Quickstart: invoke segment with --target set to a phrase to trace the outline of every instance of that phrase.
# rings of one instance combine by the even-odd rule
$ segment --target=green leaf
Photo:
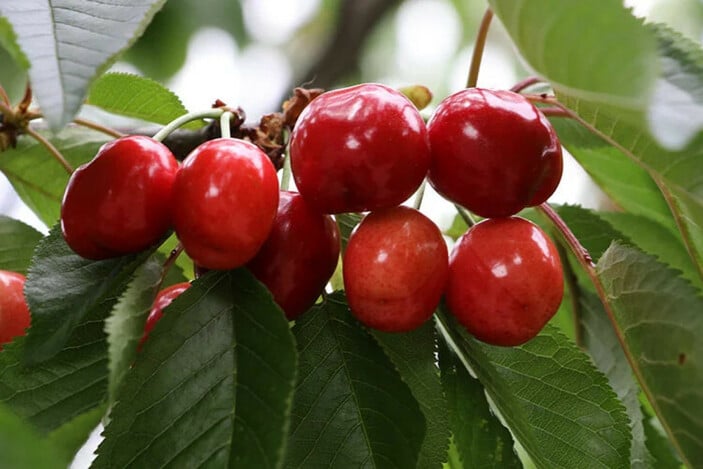
[[[86,103],[99,107],[111,113],[139,119],[160,124],[166,124],[178,117],[188,112],[178,97],[171,91],[156,81],[135,75],[123,73],[108,73],[96,80],[91,87]],[[191,123],[191,127],[198,127],[198,123]]]
[[[703,408],[700,404],[703,397],[703,343],[699,340],[703,333],[703,298],[701,292],[679,277],[676,272],[635,248],[613,243],[598,262],[597,269],[617,324],[617,332],[624,340],[642,387],[656,411],[659,418],[684,462],[693,467],[703,465]]]
[[[158,322],[137,361],[121,387],[93,467],[233,467],[280,467],[285,448],[296,366],[295,346],[287,321],[266,290],[246,270],[211,273],[197,280],[165,310],[163,318]]]
[[[581,308],[580,320],[581,320],[583,343],[590,354],[597,368],[606,375],[612,387],[625,407],[631,422],[632,436],[632,447],[630,459],[630,467],[646,469],[652,466],[653,461],[646,447],[643,423],[644,416],[641,410],[639,398],[640,388],[632,373],[631,368],[611,324],[601,303],[596,295],[581,289],[579,300]]]
[[[29,61],[22,51],[17,42],[17,37],[9,21],[0,15],[0,47],[2,47],[14,62],[23,69],[25,70],[29,69],[30,65]]]
[[[91,434],[96,428],[104,415],[107,407],[103,405],[95,408],[80,415],[55,430],[48,435],[48,438],[63,455],[64,461],[71,461],[80,448],[85,444]]]
[[[65,468],[70,459],[66,460],[60,452],[48,441],[40,437],[32,427],[11,412],[4,406],[0,406],[0,467],[15,469],[60,469]]]
[[[22,362],[24,351],[25,338],[21,338],[6,346],[0,354],[0,399],[19,416],[29,421],[43,433],[47,433],[56,429],[102,404],[106,397],[108,371],[107,366],[107,345],[102,323],[94,318],[88,317],[75,328],[71,337],[63,350],[52,359],[33,367],[27,367]]]
[[[449,404],[453,439],[464,467],[499,468],[523,467],[513,450],[513,439],[509,432],[491,412],[482,385],[470,375],[459,359],[448,347],[444,340],[441,339],[439,349],[439,364],[441,371],[443,389]]]
[[[566,223],[579,241],[588,251],[594,262],[598,261],[602,255],[608,248],[613,240],[618,240],[629,244],[631,241],[622,234],[616,230],[607,222],[600,218],[598,213],[578,206],[565,205],[555,208],[559,215]]]
[[[108,337],[109,368],[110,372],[108,389],[109,403],[113,404],[119,386],[137,357],[137,345],[144,333],[145,322],[161,283],[162,265],[157,259],[151,258],[137,269],[133,279],[113,309],[111,315],[106,321],[105,326]]]
[[[65,170],[49,153],[42,145],[29,136],[20,136],[17,148],[4,151],[0,158],[0,169],[8,179],[20,197],[47,226],[53,226],[59,219],[61,202],[69,177]],[[68,128],[54,137],[44,134],[74,167],[91,160],[95,155],[99,147],[107,141],[107,137],[103,134],[85,129]]]
[[[376,341],[351,317],[342,292],[329,295],[323,304],[315,306],[298,320],[293,330],[297,340],[300,357],[298,382],[296,386],[286,467],[356,467],[360,466],[413,468],[417,465],[419,451],[425,435],[425,421],[417,402],[391,362]]]
[[[372,334],[391,360],[417,401],[424,416],[426,424],[426,431],[424,440],[420,450],[417,467],[422,469],[439,468],[446,459],[450,435],[448,410],[435,357],[436,334],[432,323],[428,322],[419,328],[406,333],[385,333],[373,330]]]
[[[675,456],[670,443],[662,432],[651,423],[653,419],[645,418],[643,422],[646,439],[646,445],[650,453],[654,460],[652,467],[656,469],[678,469],[682,466],[680,462]]]
[[[59,130],[71,120],[82,104],[91,81],[111,64],[144,30],[154,15],[162,6],[165,0],[118,0],[114,2],[94,2],[88,3],[78,0],[67,0],[58,4],[42,0],[24,0],[20,2],[5,2],[0,5],[0,14],[8,19],[15,31],[18,43],[31,63],[29,71],[33,91],[42,109],[43,115],[54,130]]]
[[[74,253],[65,242],[57,224],[38,245],[27,278],[25,293],[32,316],[32,324],[28,331],[25,358],[28,364],[36,364],[49,359],[63,349],[75,327],[88,316],[95,320],[102,320],[109,314],[118,297],[126,287],[133,273],[144,261],[150,255],[149,251],[113,259],[98,261],[87,260]]]
[[[13,58],[6,48],[0,44],[0,61],[3,65],[0,68],[0,83],[8,96],[11,103],[18,103],[24,95],[28,81],[27,71],[19,65]],[[4,20],[0,17],[0,23]],[[2,24],[0,24],[0,29],[2,29]]]
[[[339,227],[341,236],[342,250],[343,252],[345,250],[350,236],[354,229],[360,222],[362,218],[362,215],[355,213],[342,213],[344,214],[339,214],[335,217]]]
[[[629,465],[630,439],[629,422],[622,405],[602,374],[595,369],[587,356],[554,327],[549,325],[534,339],[519,347],[499,347],[483,344],[473,338],[448,313],[440,313],[439,330],[465,366],[479,379],[515,437],[522,445],[538,467],[590,468],[599,467],[621,468]]]
[[[42,238],[42,234],[37,231],[33,228],[20,221],[1,215],[0,216],[0,269],[18,272],[25,274],[30,263],[33,252],[37,244]]]

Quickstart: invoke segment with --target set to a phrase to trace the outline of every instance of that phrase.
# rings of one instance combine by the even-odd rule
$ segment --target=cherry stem
[[[531,76],[524,79],[520,81],[511,87],[510,91],[517,93],[521,92],[525,89],[535,84],[543,82],[540,78],[535,76]]]
[[[180,127],[192,121],[207,118],[217,119],[221,117],[223,113],[228,112],[226,109],[220,108],[213,109],[209,109],[204,111],[198,111],[185,114],[173,120],[156,133],[152,138],[157,141],[162,141],[169,135]]]
[[[465,223],[466,223],[468,227],[470,227],[476,224],[476,222],[472,216],[469,211],[468,211],[458,204],[455,203],[454,205],[458,213]]]
[[[232,116],[233,118],[233,113],[230,111],[225,111],[220,117],[220,132],[222,138],[231,138],[231,134],[230,123]]]
[[[126,135],[114,129],[100,124],[92,121],[81,118],[75,118],[73,122],[78,125],[100,132],[112,137],[116,138],[120,138]]]
[[[593,268],[595,265],[590,254],[573,233],[568,226],[553,208],[546,202],[536,207],[540,212],[544,214],[561,234],[576,256],[582,264],[587,265]]]
[[[417,191],[413,202],[413,206],[416,210],[420,210],[424,196],[426,187],[427,181],[425,178]]]
[[[48,140],[43,136],[30,127],[28,126],[22,130],[32,137],[45,147],[56,160],[62,165],[69,175],[73,173],[73,168],[70,164],[56,147]]]
[[[468,88],[475,87],[477,84],[478,76],[484,49],[490,24],[493,17],[493,12],[489,7],[485,13],[480,24],[475,43],[466,86]]]
[[[284,157],[281,178],[281,185],[280,183],[281,190],[289,190],[292,172],[290,157],[287,151]]]
[[[162,268],[162,272],[159,284],[161,285],[164,281],[167,274],[170,269],[175,263],[178,258],[184,249],[182,243],[179,242],[175,247],[170,253],[169,256],[164,263]]]

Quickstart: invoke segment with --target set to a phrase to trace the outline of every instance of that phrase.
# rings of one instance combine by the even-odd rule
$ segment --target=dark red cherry
[[[181,294],[190,287],[191,284],[187,282],[183,282],[172,285],[162,290],[157,294],[145,324],[143,335],[138,344],[138,350],[141,350],[150,333],[153,329],[158,321],[163,317],[163,310],[175,300]]]
[[[0,270],[0,350],[2,350],[2,345],[10,342],[16,337],[24,335],[31,322],[29,309],[24,296],[23,290],[25,282],[25,276],[21,274],[4,270]]]
[[[428,179],[431,184],[441,195],[483,217],[493,218],[510,216],[529,206],[541,204],[554,192],[562,175],[562,150],[555,131],[544,115],[524,97],[512,92],[470,88],[451,95],[440,103],[427,125],[432,155],[432,161]]]

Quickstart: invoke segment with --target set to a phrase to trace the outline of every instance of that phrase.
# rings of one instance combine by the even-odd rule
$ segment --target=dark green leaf
[[[288,323],[265,289],[245,269],[231,272],[211,273],[197,280],[165,310],[163,318],[158,322],[137,361],[122,385],[93,467],[239,467],[280,467],[285,448],[291,399],[295,378],[296,360],[295,347]]]
[[[11,469],[60,469],[65,468],[70,459],[66,460],[56,448],[48,441],[40,437],[33,428],[17,416],[13,414],[4,406],[0,406],[0,467]]]
[[[627,346],[626,353],[630,356],[640,381],[670,438],[685,462],[692,467],[703,465],[703,406],[700,405],[703,399],[703,343],[700,339],[703,334],[703,299],[700,292],[678,276],[676,272],[635,248],[614,243],[600,259],[597,269],[617,324],[616,332]]]
[[[675,456],[670,443],[662,432],[652,424],[652,419],[645,417],[644,422],[644,429],[646,437],[646,446],[654,460],[652,467],[656,469],[678,469],[682,467],[680,462]]]
[[[157,259],[153,258],[148,260],[136,270],[134,277],[119,300],[115,305],[110,316],[106,321],[105,327],[108,338],[109,367],[110,371],[108,393],[110,405],[114,402],[118,387],[136,359],[137,351],[137,345],[143,334],[146,320],[161,283],[162,265]]]
[[[594,368],[588,357],[555,328],[549,325],[534,339],[519,347],[496,347],[477,342],[448,313],[441,313],[439,325],[442,334],[465,366],[469,367],[481,382],[511,431],[538,467],[592,468],[597,467],[621,468],[629,465],[630,439],[629,422],[624,408],[602,374]]]
[[[426,432],[424,418],[417,402],[391,362],[377,343],[351,316],[342,293],[338,292],[329,296],[323,304],[314,307],[298,320],[293,330],[297,340],[300,357],[299,375],[294,398],[290,436],[286,467],[355,467],[362,466],[412,468],[417,466],[418,454]]]
[[[35,248],[38,242],[42,239],[42,235],[33,228],[20,221],[4,216],[0,215],[0,269],[18,272],[25,274],[29,265]]]
[[[125,73],[108,73],[96,80],[91,87],[87,99],[87,103],[101,108],[111,113],[126,116],[160,124],[166,124],[187,112],[186,108],[175,94],[157,82],[147,78]],[[195,127],[199,126],[195,123],[191,123]]]
[[[108,316],[119,296],[125,288],[133,273],[150,255],[149,251],[113,259],[98,261],[87,260],[75,254],[66,244],[57,224],[38,245],[27,278],[25,293],[32,315],[32,324],[28,331],[25,359],[30,364],[36,364],[49,359],[63,349],[75,327],[89,316],[94,320],[101,320]]]
[[[417,467],[424,469],[441,467],[446,458],[450,435],[449,418],[446,399],[443,392],[436,360],[436,335],[432,321],[428,322],[419,328],[405,333],[385,333],[378,331],[371,332],[393,363],[419,404],[425,418],[426,426],[425,438],[420,450]]]
[[[20,197],[48,227],[59,221],[60,205],[69,177],[65,170],[49,153],[45,148],[29,136],[20,136],[17,148],[4,151],[0,160],[0,169],[6,176]],[[85,129],[69,128],[54,137],[44,134],[74,167],[84,163],[92,159],[101,145],[107,141],[106,135]]]
[[[571,206],[565,205],[556,209],[561,218],[563,219],[580,242],[589,252],[594,262],[597,262],[610,245],[613,240],[618,240],[628,243],[632,242],[622,234],[616,230],[607,222],[600,218],[596,212],[576,206]]]
[[[91,80],[113,62],[143,31],[166,0],[120,0],[113,2],[95,2],[87,3],[80,0],[69,0],[56,4],[40,0],[24,0],[20,2],[5,2],[0,5],[0,14],[8,19],[17,35],[17,42],[31,63],[29,70],[33,91],[49,124],[57,131],[71,120],[82,104]]]
[[[439,349],[439,363],[441,370],[443,389],[449,405],[453,438],[464,467],[477,468],[521,468],[522,466],[513,449],[513,439],[509,432],[491,412],[482,385],[470,375],[458,357],[450,350],[445,342],[441,339]]]
[[[71,461],[80,448],[85,444],[91,434],[96,428],[104,415],[106,410],[106,406],[100,406],[78,416],[55,430],[48,435],[48,439],[53,443],[57,450],[61,452],[64,456],[64,461]]]

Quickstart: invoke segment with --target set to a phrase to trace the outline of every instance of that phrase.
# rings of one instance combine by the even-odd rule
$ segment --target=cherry
[[[420,326],[432,315],[440,300],[445,286],[448,269],[448,254],[446,245],[441,233],[434,223],[418,211],[408,207],[401,206],[368,214],[350,237],[343,259],[343,273],[347,299],[352,313],[361,322],[369,327],[388,332],[408,331]]]
[[[139,342],[137,350],[141,350],[150,333],[153,329],[158,321],[162,318],[164,309],[181,294],[192,285],[188,282],[182,282],[170,286],[160,291],[157,295],[145,323],[144,332]]]
[[[246,141],[227,138],[220,138],[202,143],[189,155],[179,170],[175,180],[174,217],[175,230],[187,254],[202,268],[219,270],[232,269],[243,265],[254,257],[269,234],[276,214],[279,192],[276,170],[266,154],[254,145]]]
[[[173,182],[179,164],[166,146],[148,137],[133,135],[117,139],[102,146],[93,160],[79,167],[71,176],[65,191],[61,208],[61,229],[67,244],[80,256],[91,259],[104,259],[141,251],[158,241],[170,227]]]
[[[475,338],[490,344],[505,346],[519,345],[535,337],[559,308],[563,294],[563,274],[558,252],[548,236],[537,226],[523,218],[511,218],[484,220],[471,228],[463,235],[455,246],[450,257],[449,274],[446,293],[446,303],[449,309]]]
[[[2,344],[11,342],[15,337],[24,335],[31,322],[30,313],[23,292],[25,281],[25,276],[21,274],[4,270],[0,270],[0,350],[2,350]]]
[[[327,92],[314,99],[302,112],[291,134],[290,153],[292,170],[297,187],[302,195],[313,207],[324,213],[359,212],[393,207],[407,199],[420,185],[427,173],[430,162],[427,132],[422,117],[410,101],[398,91],[380,84],[363,84]]]
[[[338,261],[340,246],[340,236],[337,224],[330,216],[321,214],[313,210],[299,193],[284,191],[280,194],[278,210],[271,233],[257,255],[247,265],[250,270],[271,292],[288,319],[295,319],[310,308],[322,292],[334,271]]]
[[[440,103],[427,125],[431,145],[432,159],[428,180],[440,194],[483,217],[492,218],[511,216],[528,206],[541,204],[554,192],[562,175],[562,150],[555,131],[544,115],[524,97],[512,92],[470,88],[453,94]]]

